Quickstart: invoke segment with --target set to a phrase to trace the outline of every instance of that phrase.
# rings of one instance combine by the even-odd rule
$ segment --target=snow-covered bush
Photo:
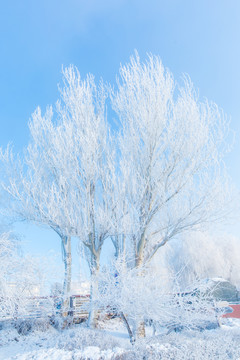
[[[128,343],[124,337],[117,336],[113,333],[96,330],[91,330],[82,326],[73,329],[69,329],[62,332],[57,331],[51,328],[44,332],[34,331],[27,337],[19,335],[15,329],[5,329],[1,335],[0,339],[1,353],[1,359],[7,359],[11,353],[11,359],[65,359],[100,360],[134,360],[138,359],[155,360],[190,360],[211,360],[216,359],[220,360],[233,359],[238,359],[240,356],[240,333],[238,328],[217,329],[213,331],[194,333],[191,331],[185,331],[181,333],[177,333],[173,332],[168,335],[164,335],[143,339],[133,347]]]
[[[153,272],[150,267],[129,268],[123,260],[119,259],[110,267],[104,267],[100,273],[99,278],[99,284],[98,297],[94,304],[95,308],[109,315],[118,315],[123,319],[127,327],[131,338],[136,330],[135,326],[143,320],[149,324],[153,324],[155,329],[165,328],[165,331],[179,330],[183,329],[202,329],[210,324],[213,328],[217,326],[217,321],[213,298],[210,293],[206,294],[202,292],[198,288],[198,284],[193,284],[191,291],[180,293],[177,279],[173,279],[172,283],[174,284],[171,290],[166,286],[167,282],[166,278],[157,272]]]

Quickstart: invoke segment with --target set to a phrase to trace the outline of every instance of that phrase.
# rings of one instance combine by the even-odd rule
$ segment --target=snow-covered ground
[[[207,330],[202,332],[194,331],[183,331],[179,333],[161,334],[154,337],[150,336],[151,331],[146,338],[136,342],[134,346],[130,345],[126,331],[118,319],[108,321],[108,324],[100,324],[99,330],[91,330],[82,325],[76,325],[71,328],[60,331],[53,328],[43,326],[30,332],[26,335],[19,335],[16,329],[10,328],[5,328],[0,331],[0,360],[14,359],[23,360],[35,359],[38,360],[48,359],[55,360],[103,360],[162,359],[182,360],[221,359],[240,359],[240,321],[225,320],[221,328],[213,330]]]

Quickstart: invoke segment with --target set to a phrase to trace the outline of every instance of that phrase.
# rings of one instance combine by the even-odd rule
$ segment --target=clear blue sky
[[[70,64],[76,65],[83,76],[90,71],[98,78],[102,77],[107,81],[113,82],[120,63],[125,63],[136,48],[143,58],[148,51],[161,56],[164,65],[173,72],[175,79],[179,80],[182,73],[187,72],[198,89],[201,97],[205,97],[216,102],[232,119],[232,127],[236,134],[235,148],[227,158],[227,165],[235,183],[240,187],[239,155],[240,151],[240,0],[90,0],[86,1],[78,0],[10,0],[0,2],[0,121],[1,125],[0,138],[0,145],[4,147],[11,141],[18,152],[28,142],[28,119],[38,104],[42,107],[55,102],[58,96],[57,85],[61,80],[61,68]],[[56,242],[48,239],[48,233],[44,235],[28,230],[27,238],[33,237],[40,240],[44,237],[46,245]],[[33,241],[31,250],[40,251],[39,241]]]

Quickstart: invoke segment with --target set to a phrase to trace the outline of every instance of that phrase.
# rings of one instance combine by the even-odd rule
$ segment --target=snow
[[[32,359],[37,360],[49,359],[54,360],[85,360],[108,360],[155,359],[194,360],[218,359],[222,360],[229,359],[236,359],[240,358],[240,321],[231,319],[225,321],[221,328],[213,330],[206,330],[202,332],[194,331],[183,331],[179,333],[163,334],[159,334],[154,337],[150,335],[151,331],[146,331],[149,335],[144,339],[138,340],[134,346],[130,345],[126,332],[118,319],[107,322],[109,323],[99,323],[99,329],[93,330],[88,329],[85,325],[75,325],[71,328],[59,331],[51,327],[45,328],[38,328],[26,335],[19,335],[16,329],[10,328],[3,328],[0,332],[0,360],[28,360]],[[100,328],[105,326],[105,330]]]

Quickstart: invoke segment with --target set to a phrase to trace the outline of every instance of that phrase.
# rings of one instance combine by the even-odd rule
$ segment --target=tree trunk
[[[98,278],[100,267],[100,253],[96,256],[92,255],[91,264],[91,278],[90,299],[90,307],[88,321],[88,326],[92,328],[96,328],[97,327],[97,323],[98,309],[96,309],[94,302],[96,301],[98,293]]]
[[[144,320],[140,320],[142,321],[138,321],[136,325],[136,338],[144,338],[146,336],[145,329],[145,324]],[[136,259],[136,267],[140,267],[142,265],[143,261],[143,254],[137,254]],[[139,276],[141,276],[140,273]]]
[[[129,336],[131,344],[134,345],[135,341],[135,339],[132,331],[126,318],[124,314],[122,313],[124,312],[120,312],[120,315],[124,323],[127,328],[127,329]]]
[[[63,258],[65,270],[64,275],[63,294],[62,292],[63,302],[63,316],[65,317],[68,315],[70,304],[71,281],[72,266],[71,245],[71,237],[67,236],[62,237],[63,254]]]
[[[145,322],[143,321],[141,321],[137,323],[137,327],[136,336],[138,338],[144,338],[146,336],[145,329]]]

